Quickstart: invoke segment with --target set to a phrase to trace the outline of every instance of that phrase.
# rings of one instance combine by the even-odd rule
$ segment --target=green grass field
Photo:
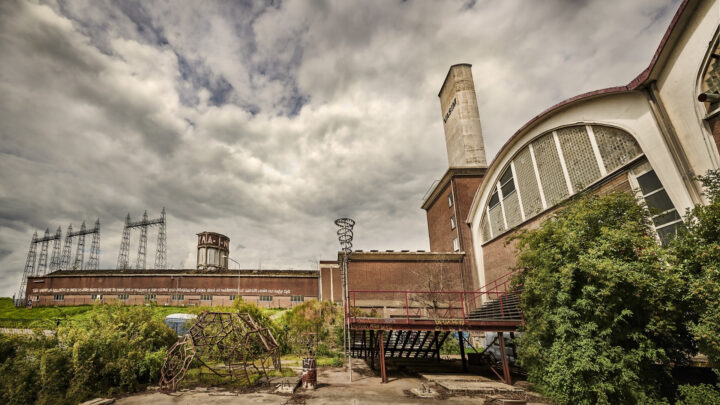
[[[11,298],[0,298],[0,327],[11,328],[33,328],[52,329],[59,323],[76,322],[81,323],[88,319],[97,305],[47,307],[25,308],[15,308]],[[191,313],[196,314],[206,310],[223,311],[231,311],[232,307],[184,307],[162,306],[151,306],[155,317],[163,319],[168,315],[175,313]],[[261,309],[266,315],[275,318],[285,311],[280,309]]]

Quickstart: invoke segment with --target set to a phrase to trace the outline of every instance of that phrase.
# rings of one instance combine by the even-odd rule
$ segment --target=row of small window
[[[180,301],[185,299],[184,294],[175,294],[170,296],[172,301]],[[156,294],[147,294],[143,297],[145,301],[153,301],[157,300]],[[258,301],[265,302],[272,302],[274,298],[273,296],[260,296]],[[304,296],[294,295],[291,298],[291,302],[304,302]],[[127,294],[120,294],[116,296],[118,300],[127,301],[131,295]],[[213,295],[200,295],[200,301],[210,301],[213,299]],[[90,296],[92,300],[103,300],[103,295],[99,294],[94,294]],[[60,294],[54,296],[54,301],[63,301],[65,296]],[[228,300],[234,301],[236,297],[235,295],[230,295]]]

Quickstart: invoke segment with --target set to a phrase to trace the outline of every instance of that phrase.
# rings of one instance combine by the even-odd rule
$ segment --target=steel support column
[[[384,341],[383,337],[385,331],[381,330],[377,333],[379,334],[379,353],[378,351],[380,365],[381,377],[382,383],[387,383],[386,369],[384,351]]]
[[[499,331],[498,335],[498,339],[500,347],[500,353],[502,361],[503,372],[504,378],[504,383],[508,384],[512,384],[509,366],[506,354],[504,338],[503,333]]]
[[[458,331],[458,335],[460,351],[462,363],[463,371],[466,372],[468,371],[467,362],[465,352],[464,338],[463,331]]]

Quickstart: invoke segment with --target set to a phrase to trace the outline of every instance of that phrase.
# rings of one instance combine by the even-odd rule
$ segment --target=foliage
[[[153,310],[147,307],[99,306],[94,308],[87,322],[59,327],[53,337],[39,335],[34,337],[0,336],[0,398],[11,404],[49,403],[56,404],[81,402],[94,396],[111,395],[120,392],[135,392],[158,380],[161,366],[167,349],[176,339],[175,333],[161,321],[153,317]]]
[[[304,341],[308,333],[314,333],[317,337],[317,354],[323,356],[331,356],[341,350],[342,344],[343,322],[343,315],[342,308],[334,303],[326,301],[319,301],[313,300],[294,307],[292,310],[285,312],[279,321],[289,343],[289,348],[293,353],[301,355],[308,351]]]
[[[685,228],[670,245],[675,266],[690,282],[688,297],[691,307],[692,318],[688,319],[691,330],[702,353],[706,354],[712,363],[720,365],[720,171],[711,171],[705,176],[699,177],[705,187],[705,195],[709,203],[705,205],[698,205],[687,213]]]
[[[589,195],[581,196],[560,210],[537,229],[518,235],[519,267],[525,269],[520,278],[524,288],[522,295],[526,324],[519,342],[519,357],[531,380],[547,395],[559,403],[587,404],[604,403],[657,403],[661,401],[658,384],[669,376],[668,369],[670,361],[683,362],[692,346],[689,334],[683,323],[685,308],[682,300],[685,283],[679,273],[668,270],[663,248],[657,244],[645,209],[630,194],[617,192],[601,196]]]
[[[677,405],[713,405],[720,404],[720,385],[714,387],[708,384],[701,384],[696,386],[690,385],[682,385],[678,387],[681,399],[675,403]]]

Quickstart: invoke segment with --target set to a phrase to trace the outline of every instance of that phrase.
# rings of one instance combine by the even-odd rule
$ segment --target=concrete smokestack
[[[487,164],[477,101],[470,64],[458,64],[451,66],[439,93],[448,157],[450,167],[486,167]]]

